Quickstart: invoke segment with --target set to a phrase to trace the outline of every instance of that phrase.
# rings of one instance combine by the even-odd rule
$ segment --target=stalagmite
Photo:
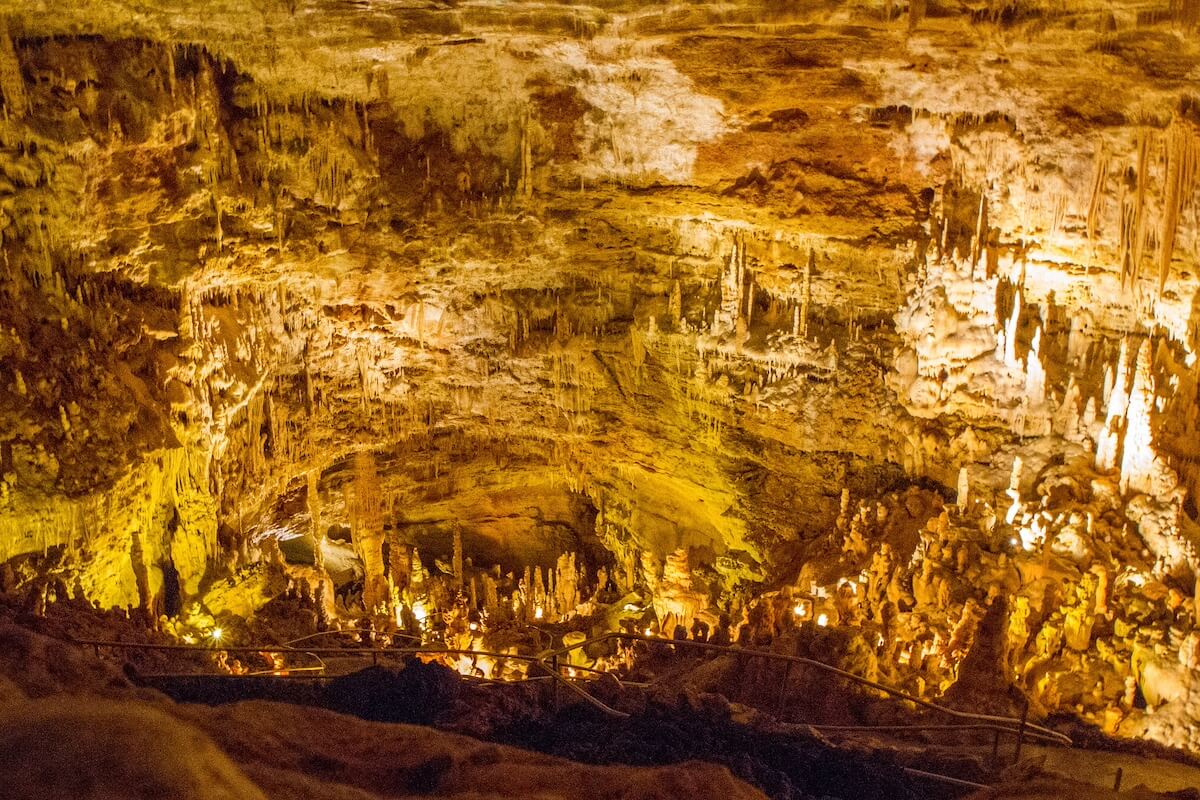
[[[381,500],[378,476],[374,454],[370,450],[360,449],[354,455],[353,523],[352,532],[355,550],[363,563],[363,599],[368,613],[374,614],[387,607],[390,598],[385,576],[382,547],[383,543],[383,524]]]
[[[714,335],[723,335],[734,331],[741,318],[745,262],[744,257],[744,245],[735,238],[728,262],[721,274],[720,285],[720,305],[714,315]]]
[[[498,588],[496,579],[490,574],[485,574],[482,579],[483,585],[483,594],[484,598],[483,605],[484,610],[490,615],[494,615],[500,607]]]
[[[1150,492],[1153,488],[1155,454],[1150,416],[1153,407],[1154,381],[1151,371],[1151,341],[1148,337],[1142,343],[1136,356],[1134,374],[1125,415],[1126,420],[1124,436],[1121,448],[1120,485],[1123,492],[1133,491]]]
[[[403,540],[398,526],[392,525],[388,530],[387,538],[388,546],[388,577],[395,590],[401,594],[411,585],[412,555],[412,549],[409,543]]]
[[[1127,340],[1123,339],[1121,343],[1111,389],[1108,389],[1108,398],[1105,421],[1097,440],[1095,464],[1098,470],[1109,470],[1116,467],[1125,424],[1126,411],[1129,400],[1127,345]],[[1108,383],[1106,374],[1106,388]]]
[[[1026,358],[1026,372],[1025,395],[1031,406],[1039,405],[1045,401],[1046,381],[1046,373],[1041,361],[1040,348],[1042,332],[1040,327],[1035,331],[1032,341],[1031,349]]]
[[[575,553],[564,553],[557,559],[555,588],[556,606],[560,614],[567,614],[572,613],[581,601],[578,590],[579,584],[576,569]]]
[[[452,550],[452,570],[453,586],[457,591],[461,591],[463,587],[463,544],[461,530],[456,527],[453,533]]]
[[[668,315],[673,324],[674,329],[678,329],[682,319],[682,295],[680,282],[676,279],[672,285],[668,306]]]
[[[1020,491],[1020,484],[1022,477],[1023,461],[1019,455],[1013,459],[1009,483],[1005,493],[1010,498],[1011,502],[1005,518],[1005,523],[1009,525],[1013,524],[1021,510]]]
[[[1019,288],[1013,295],[1013,305],[1011,313],[1004,327],[1002,340],[1003,344],[1003,361],[1011,368],[1018,369],[1020,364],[1016,354],[1016,344],[1017,332],[1021,309],[1021,292]]]
[[[409,572],[411,583],[411,593],[416,596],[420,596],[425,594],[427,590],[428,576],[428,571],[424,565],[417,547],[410,547],[411,558]]]
[[[321,506],[319,492],[319,470],[312,469],[306,473],[306,506],[310,520],[310,532],[313,540],[314,556],[314,565],[319,575],[323,575],[325,571],[324,560],[324,551],[325,534],[321,517]]]

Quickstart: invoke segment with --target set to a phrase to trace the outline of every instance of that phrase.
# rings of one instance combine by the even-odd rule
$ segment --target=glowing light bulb
[[[543,607],[539,606],[535,608],[534,617],[539,620],[543,618],[544,614]]]
[[[805,610],[802,604],[798,604],[793,608],[793,612],[795,616],[802,618],[805,616]]]
[[[828,616],[823,613],[817,616],[816,622],[818,626],[824,627],[828,625]]]
[[[645,629],[644,634],[646,637],[650,637],[654,634],[652,634],[652,629],[648,627],[648,628]]]
[[[428,612],[423,602],[418,601],[413,604],[412,609],[413,614],[418,622],[424,622],[428,616]]]
[[[215,642],[219,642],[223,637],[223,629],[219,627],[214,627],[210,633],[211,639]]]
[[[472,631],[477,631],[478,629],[478,624],[473,622],[472,621],[469,625],[469,629]]]

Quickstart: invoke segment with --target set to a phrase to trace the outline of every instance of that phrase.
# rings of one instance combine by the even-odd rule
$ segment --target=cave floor
[[[1200,787],[1200,767],[1190,765],[1162,758],[1147,757],[1134,754],[1076,748],[1071,749],[1027,746],[1025,758],[1036,761],[1045,760],[1041,767],[1045,772],[1073,780],[1089,783],[1100,788],[1111,789],[1117,768],[1122,770],[1122,786],[1128,788],[1142,786],[1156,792],[1177,792]]]

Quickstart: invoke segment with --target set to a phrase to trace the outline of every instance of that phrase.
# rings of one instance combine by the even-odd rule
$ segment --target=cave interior
[[[14,797],[378,800],[396,797],[1065,798],[1200,796],[1200,0],[544,0],[0,0],[0,782]]]

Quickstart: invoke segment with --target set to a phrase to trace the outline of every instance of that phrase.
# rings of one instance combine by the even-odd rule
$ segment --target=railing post
[[[1029,710],[1029,703],[1027,697],[1023,703],[1021,719],[1017,734],[1017,738],[1014,753],[1013,763],[1015,764],[1019,762]]]
[[[1123,775],[1123,768],[1118,767],[1116,771],[1113,789],[1114,793],[1118,793],[1120,791]]]
[[[561,678],[559,667],[558,655],[556,654],[551,657],[552,681],[552,708],[555,714],[559,712],[560,705],[559,682]]]
[[[792,663],[790,660],[785,662],[784,674],[781,685],[777,707],[777,716],[782,720],[785,708],[786,696]]]
[[[998,728],[994,730],[994,735],[991,754],[991,762],[994,767],[999,764],[999,758],[998,754],[1001,731]]]

